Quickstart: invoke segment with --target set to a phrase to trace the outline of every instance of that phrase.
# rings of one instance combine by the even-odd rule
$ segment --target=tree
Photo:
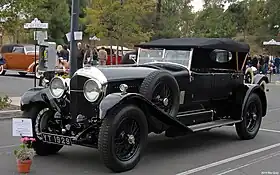
[[[39,8],[37,7],[43,3],[44,3],[44,0],[40,1],[34,0],[2,0],[1,2],[0,0],[0,4],[2,8],[0,12],[0,18],[5,20],[5,21],[2,25],[5,30],[5,32],[9,35],[13,36],[13,42],[18,42],[19,38],[19,33],[21,33],[25,30],[23,28],[24,22],[26,22],[32,15],[33,11],[35,11]]]
[[[122,40],[128,44],[145,40],[149,39],[150,33],[148,32],[143,32],[142,27],[140,22],[143,16],[152,10],[151,7],[152,2],[149,0],[128,0],[123,4],[120,3],[120,1],[102,0],[96,0],[92,2],[92,8],[87,8],[86,13],[86,18],[83,22],[87,23],[87,27],[86,31],[93,35],[100,37],[112,37],[117,40]]]
[[[217,5],[213,4],[210,6],[205,6],[203,10],[204,11],[198,12],[198,13],[194,23],[194,35],[200,37],[230,37],[235,36],[236,32],[236,27],[234,23],[230,14],[225,14],[224,11],[223,6],[219,4]]]
[[[65,39],[65,34],[69,32],[70,30],[70,16],[68,7],[67,0],[59,0],[61,1],[53,0],[45,0],[45,3],[41,4],[36,11],[33,12],[32,17],[38,17],[41,21],[49,23],[49,27],[48,31],[49,39],[50,41],[54,41],[58,44],[64,44]]]

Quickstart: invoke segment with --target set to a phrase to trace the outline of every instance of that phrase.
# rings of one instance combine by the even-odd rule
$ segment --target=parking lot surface
[[[267,95],[268,97],[268,111],[267,115],[263,120],[261,129],[255,139],[245,141],[239,140],[233,126],[223,127],[204,132],[177,138],[167,138],[162,135],[155,135],[151,134],[149,138],[149,143],[144,156],[138,165],[133,170],[121,174],[138,175],[146,174],[151,175],[185,175],[189,174],[206,175],[210,175],[214,174],[219,175],[225,174],[230,175],[247,175],[270,174],[280,174],[280,97],[280,85],[269,85],[270,90]],[[77,146],[65,147],[56,155],[45,157],[35,156],[30,175],[51,175],[56,174],[63,175],[112,174],[112,172],[103,166],[103,162],[100,161],[98,151],[94,149]],[[0,165],[1,175],[9,175],[16,174],[16,161],[13,152],[19,142],[19,138],[11,136],[11,120],[4,120],[0,122]]]

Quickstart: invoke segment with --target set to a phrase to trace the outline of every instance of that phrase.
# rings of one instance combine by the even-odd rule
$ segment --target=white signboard
[[[91,37],[90,36],[89,40],[100,41],[100,38],[99,38],[95,36]]]
[[[31,119],[23,118],[13,118],[12,125],[12,135],[15,136],[22,136],[33,137],[32,121]]]
[[[43,23],[37,18],[36,18],[30,23],[25,23],[24,26],[25,29],[48,29],[48,23]]]
[[[74,40],[82,40],[83,34],[83,32],[74,32]],[[67,37],[68,42],[71,41],[71,32],[70,32],[66,34],[66,39]]]
[[[34,40],[41,41],[47,40],[48,39],[47,32],[48,31],[34,31]]]

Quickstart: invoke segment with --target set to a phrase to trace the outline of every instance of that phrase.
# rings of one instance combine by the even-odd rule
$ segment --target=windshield
[[[138,60],[139,60],[138,64],[143,64],[153,62],[170,62],[185,65],[183,66],[188,66],[190,58],[190,55],[191,51],[189,50],[174,50],[156,49],[140,49],[139,56]]]
[[[25,46],[26,52],[35,52],[35,46],[29,45],[31,46]],[[39,52],[39,46],[36,46],[36,52]]]

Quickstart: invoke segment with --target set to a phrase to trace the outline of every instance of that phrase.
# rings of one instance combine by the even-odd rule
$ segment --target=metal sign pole
[[[34,87],[36,87],[36,68],[37,48],[36,49],[37,45],[37,30],[40,29],[48,29],[48,23],[43,23],[37,18],[33,18],[35,19],[30,22],[32,23],[25,23],[24,25],[24,29],[35,29],[34,37],[35,43],[35,50],[34,65],[35,66],[34,71]]]
[[[34,64],[34,87],[36,87],[36,61],[37,49],[36,51],[37,43],[37,27],[35,30],[35,51]]]
[[[77,59],[78,53],[77,46],[77,42],[75,39],[75,32],[78,31],[79,27],[78,20],[79,22],[79,7],[80,3],[79,0],[72,0],[72,4],[71,21],[71,27],[70,32],[71,30],[70,45],[70,76],[71,78],[76,71],[77,71],[78,67],[77,63],[78,63]]]

